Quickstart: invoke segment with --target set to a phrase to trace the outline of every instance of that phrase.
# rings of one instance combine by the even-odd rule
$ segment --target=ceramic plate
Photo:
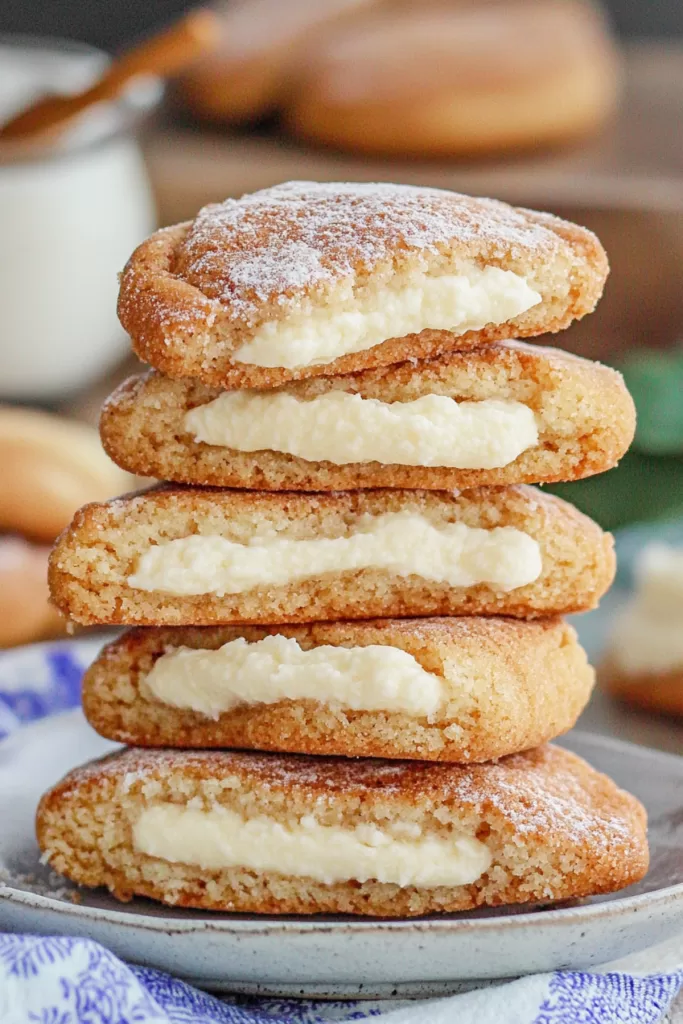
[[[486,911],[414,920],[367,920],[347,918],[274,918],[174,910],[140,899],[120,905],[105,891],[78,890],[41,867],[33,832],[33,816],[40,794],[73,765],[114,749],[91,730],[78,708],[22,728],[0,744],[0,863],[4,870],[0,886],[0,929],[50,934],[88,935],[124,958],[164,970],[214,990],[287,996],[373,996],[442,994],[478,979],[498,979],[557,968],[582,968],[611,960],[663,940],[683,927],[683,759],[591,734],[572,733],[563,742],[638,795],[649,809],[652,867],[645,880],[620,894],[553,909]],[[93,653],[73,642],[71,658],[76,663]],[[5,655],[0,662],[0,674],[10,670],[13,657]]]

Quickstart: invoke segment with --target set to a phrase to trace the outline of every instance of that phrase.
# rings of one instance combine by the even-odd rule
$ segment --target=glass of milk
[[[163,89],[157,79],[138,82],[119,102],[97,105],[53,144],[0,143],[0,399],[50,401],[63,397],[96,379],[121,358],[129,343],[116,317],[117,277],[134,248],[155,227],[155,213],[146,171],[134,131],[142,116],[156,105]],[[100,51],[67,41],[0,35],[0,123],[45,92],[75,92],[87,87],[104,69],[108,58]]]

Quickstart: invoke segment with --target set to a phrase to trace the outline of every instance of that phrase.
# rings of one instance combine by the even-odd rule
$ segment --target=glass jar
[[[159,102],[162,84],[152,79],[138,82],[119,102],[94,107],[61,139],[50,145],[0,143],[0,399],[49,401],[61,398],[96,379],[122,357],[129,343],[116,317],[117,276],[133,250],[155,227],[155,213],[149,182],[135,133],[141,118]],[[101,51],[67,41],[0,35],[0,122],[28,103],[33,96],[49,92],[68,92],[84,88],[101,73],[108,59]]]

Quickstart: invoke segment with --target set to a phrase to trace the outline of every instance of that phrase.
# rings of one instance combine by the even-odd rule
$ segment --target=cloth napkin
[[[500,986],[481,989],[445,999],[422,1001],[391,1007],[369,1002],[313,1003],[304,1001],[220,1000],[157,971],[126,964],[98,944],[85,938],[0,935],[0,1020],[5,1024],[182,1024],[312,1024],[378,1018],[387,1024],[655,1024],[664,1020],[683,983],[683,970],[640,976],[623,972],[594,973],[564,972],[532,976]]]
[[[565,971],[529,976],[507,984],[493,985],[443,999],[402,1002],[322,1002],[214,997],[156,970],[127,964],[89,938],[0,934],[0,1024],[274,1024],[315,1024],[378,1018],[387,1024],[665,1024],[683,1024],[683,938],[656,950],[634,955],[606,969],[591,972]],[[66,643],[46,649],[44,661],[49,671],[30,682],[11,673],[12,655],[0,657],[0,739],[29,722],[78,705],[83,662]]]

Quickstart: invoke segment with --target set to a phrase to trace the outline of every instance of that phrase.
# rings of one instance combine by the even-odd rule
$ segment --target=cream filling
[[[683,550],[656,544],[647,547],[642,553],[636,568],[636,588],[634,598],[616,619],[611,636],[610,652],[615,662],[626,674],[661,673],[683,669]]]
[[[443,680],[435,674],[424,670],[412,655],[398,648],[379,645],[347,648],[324,645],[303,651],[296,639],[274,634],[251,644],[241,637],[215,650],[180,648],[165,653],[157,660],[146,678],[146,685],[156,699],[166,705],[191,710],[213,719],[241,704],[271,704],[283,700],[311,700],[355,710],[401,712],[420,717],[434,715],[443,701]]]
[[[312,879],[324,884],[353,880],[363,882],[371,879],[401,886],[437,887],[470,884],[482,876],[492,864],[492,854],[483,842],[468,836],[441,837],[424,835],[418,826],[402,829],[413,834],[408,838],[400,838],[373,824],[362,824],[352,828],[322,825],[310,814],[294,826],[283,825],[267,816],[245,819],[229,809],[217,806],[208,811],[161,802],[144,810],[133,827],[133,840],[136,851],[171,862],[188,864],[207,870],[237,868]]]
[[[140,556],[136,572],[127,579],[132,588],[178,595],[237,594],[262,585],[279,586],[321,575],[366,569],[386,570],[397,576],[415,576],[461,588],[485,584],[506,592],[535,581],[543,570],[538,541],[514,527],[472,528],[459,521],[436,527],[421,515],[406,511],[376,516],[363,516],[349,536],[300,540],[274,535],[251,538],[247,544],[236,543],[221,536],[195,535],[152,546]]]
[[[505,323],[539,303],[542,298],[519,274],[491,266],[482,268],[472,265],[458,274],[435,277],[415,274],[408,287],[388,287],[364,302],[350,303],[339,311],[324,308],[293,314],[280,321],[271,321],[261,326],[247,343],[234,352],[234,361],[267,367],[295,368],[330,362],[343,355],[368,349],[390,338],[399,338],[428,329],[446,330],[458,335],[493,324]]]
[[[533,411],[520,402],[496,399],[459,403],[445,396],[429,395],[410,402],[386,403],[341,391],[331,391],[305,402],[285,392],[272,393],[240,391],[223,393],[216,399],[185,414],[184,427],[200,442],[246,452],[265,450],[279,451],[311,461],[327,461],[338,465],[376,461],[388,465],[436,466],[466,469],[492,469],[507,466],[526,450],[538,444],[538,431]]]

